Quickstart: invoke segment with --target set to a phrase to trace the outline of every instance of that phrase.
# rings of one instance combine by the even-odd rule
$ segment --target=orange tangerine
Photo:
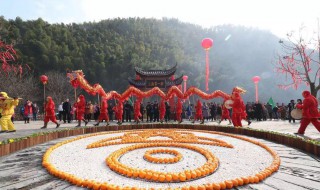
[[[254,180],[254,183],[258,183],[260,181],[259,177],[255,176],[253,176]]]
[[[236,178],[237,181],[239,186],[242,186],[244,183],[242,179],[240,178]]]
[[[233,186],[233,182],[231,180],[227,180],[225,181],[226,187],[226,188],[231,189]]]
[[[242,181],[243,179],[243,184],[245,185],[249,183],[250,181],[248,177],[246,175],[245,177],[241,177]]]
[[[195,170],[195,171],[197,175],[197,177],[201,177],[201,175],[202,175],[200,170],[198,169]]]
[[[206,187],[203,185],[199,185],[197,189],[200,190],[206,190]]]
[[[197,186],[193,186],[192,184],[189,188],[189,190],[198,190]]]
[[[255,180],[253,176],[248,176],[249,181],[250,183],[254,183]]]
[[[101,185],[100,183],[96,182],[93,184],[93,189],[95,190],[99,190]]]
[[[182,181],[186,181],[186,175],[182,173],[180,173],[179,176],[179,180]]]
[[[152,180],[157,181],[159,177],[160,176],[156,173],[153,173]]]
[[[216,183],[213,183],[212,185],[212,189],[215,190],[220,190],[221,189],[220,184]]]
[[[213,187],[214,186],[210,183],[209,183],[205,184],[205,186],[206,190],[214,190]]]
[[[219,183],[220,187],[220,189],[226,189],[226,184],[224,180],[223,182],[221,182]]]
[[[188,180],[192,178],[192,176],[190,172],[185,172],[186,178]]]
[[[256,177],[258,177],[259,181],[261,181],[265,178],[264,177],[262,174],[258,173],[257,175],[256,173]]]
[[[165,175],[166,181],[171,182],[172,180],[172,175],[170,174],[168,174],[166,176]]]
[[[194,171],[192,171],[191,174],[192,178],[197,178],[197,173]]]
[[[233,187],[237,187],[238,185],[238,181],[235,179],[233,179],[229,181],[232,181],[233,185]]]
[[[133,172],[133,177],[135,177],[135,178],[139,176],[139,172],[140,171],[136,170]]]
[[[149,180],[150,179],[152,178],[153,174],[152,172],[147,172],[146,175],[145,179]]]
[[[160,182],[164,182],[166,178],[165,175],[161,174],[161,176],[160,174],[158,179]]]
[[[174,181],[178,181],[179,179],[179,175],[177,173],[173,173],[172,176],[172,177]]]
[[[139,178],[143,178],[141,179],[145,178],[146,174],[146,172],[144,171],[139,171]]]
[[[100,190],[107,190],[108,188],[108,184],[106,183],[102,183],[100,187]]]

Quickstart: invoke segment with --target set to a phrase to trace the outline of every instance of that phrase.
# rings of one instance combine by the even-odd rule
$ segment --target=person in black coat
[[[292,119],[291,113],[291,111],[295,108],[295,104],[294,100],[290,100],[290,103],[288,104],[289,114],[288,113],[289,117],[288,115],[289,119],[289,123],[291,123],[291,119],[293,122],[294,123],[295,123],[295,119],[293,117]]]
[[[146,107],[147,115],[147,122],[150,121],[151,122],[152,121],[152,117],[151,113],[152,109],[152,104],[151,106],[150,102],[148,102]]]
[[[168,122],[170,120],[171,110],[170,111],[171,108],[168,102],[165,102],[165,106],[166,110],[165,115],[165,121]]]
[[[129,103],[127,100],[124,106],[124,112],[126,120],[127,123],[128,121],[131,122],[131,112],[132,108],[130,107],[132,107]]]
[[[140,120],[143,121],[144,111],[144,106],[142,101],[140,104],[140,111],[141,115]]]
[[[69,124],[71,121],[71,111],[72,107],[69,101],[69,99],[65,99],[67,100],[64,102],[62,106],[63,110],[63,120],[65,124],[66,122],[67,120]]]
[[[159,106],[157,102],[158,101],[155,101],[153,106],[154,120],[152,121],[156,122],[155,121],[159,122]]]

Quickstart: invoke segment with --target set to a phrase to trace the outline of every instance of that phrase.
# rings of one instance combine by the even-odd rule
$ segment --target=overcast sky
[[[87,21],[99,21],[103,19],[114,18],[118,17],[123,18],[133,17],[160,18],[165,17],[172,18],[176,18],[182,21],[200,25],[204,27],[210,27],[223,24],[230,24],[248,26],[270,31],[275,34],[283,38],[288,31],[297,30],[303,24],[311,31],[316,31],[318,26],[317,19],[320,18],[320,0],[195,0],[100,0],[0,0],[0,14],[7,19],[14,19],[18,16],[25,20],[33,20],[40,17],[45,20],[51,23],[67,23],[74,22],[78,23]]]

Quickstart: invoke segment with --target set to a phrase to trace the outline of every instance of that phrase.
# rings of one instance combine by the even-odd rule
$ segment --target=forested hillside
[[[165,19],[159,20],[138,18],[103,20],[105,21],[76,24],[50,24],[40,19],[33,21],[23,21],[20,17],[13,20],[6,20],[0,16],[0,37],[8,43],[14,43],[20,58],[16,64],[28,64],[36,76],[52,71],[66,72],[66,69],[82,69],[90,83],[100,83],[107,91],[114,90],[121,92],[128,87],[127,77],[134,77],[134,65],[146,69],[162,69],[172,67],[176,62],[179,66],[176,75],[184,74],[189,76],[188,85],[197,86],[204,90],[205,58],[205,53],[201,46],[201,39],[208,37],[213,38],[214,44],[210,52],[210,91],[220,89],[229,93],[234,86],[241,86],[249,91],[243,99],[254,101],[254,86],[251,78],[257,74],[263,78],[259,84],[259,92],[262,101],[266,101],[272,96],[275,101],[286,102],[292,98],[300,98],[300,92],[291,90],[285,91],[278,88],[276,84],[281,84],[272,64],[275,59],[279,39],[269,32],[250,28],[228,25],[205,29],[197,25],[181,22],[175,19]]]

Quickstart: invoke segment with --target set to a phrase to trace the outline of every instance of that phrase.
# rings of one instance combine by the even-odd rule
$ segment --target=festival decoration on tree
[[[209,80],[209,50],[213,45],[213,40],[210,38],[206,38],[204,39],[203,39],[201,44],[204,49],[206,53],[206,75],[205,79],[206,85],[206,91],[209,91],[209,84],[208,86]]]
[[[279,43],[282,48],[277,56],[277,61],[275,62],[276,70],[279,73],[285,75],[287,81],[291,81],[284,84],[277,85],[282,89],[287,89],[291,87],[297,90],[301,84],[306,84],[310,89],[311,94],[316,97],[317,93],[320,89],[320,65],[319,67],[320,59],[320,40],[319,36],[311,36],[308,39],[302,35],[304,35],[304,29],[299,28],[299,35],[295,35],[293,32],[288,34],[286,40],[280,40]],[[318,32],[314,34],[319,34],[319,30]]]
[[[258,76],[254,76],[252,79],[253,83],[254,81],[255,89],[255,94],[256,102],[258,102],[258,84],[260,80],[260,77]]]

